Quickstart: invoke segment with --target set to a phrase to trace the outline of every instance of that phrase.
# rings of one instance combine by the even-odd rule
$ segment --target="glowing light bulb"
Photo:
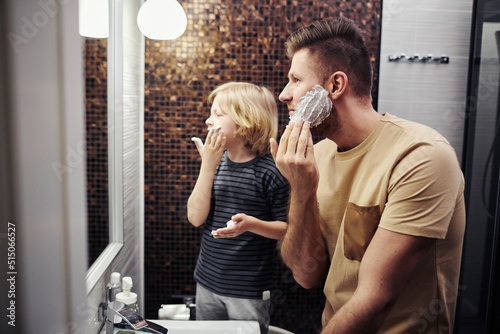
[[[137,18],[137,23],[140,30],[147,38],[159,40],[169,40],[178,38],[183,34],[187,26],[187,16],[182,6],[175,0],[147,0],[140,9]]]
[[[79,32],[81,36],[95,38],[107,38],[109,34],[109,16],[108,1],[98,0],[79,0]]]

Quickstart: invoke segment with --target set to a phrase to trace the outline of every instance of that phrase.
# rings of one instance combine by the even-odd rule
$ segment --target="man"
[[[333,106],[328,117],[315,128],[301,120],[289,123],[279,143],[271,139],[271,149],[278,167],[291,185],[288,229],[281,243],[282,257],[299,284],[308,289],[325,281],[326,303],[322,318],[324,333],[451,333],[453,329],[465,220],[463,193],[464,181],[454,150],[442,136],[428,127],[401,119],[389,114],[378,114],[371,106],[372,72],[369,55],[360,30],[351,20],[341,18],[334,21],[320,21],[295,33],[287,40],[287,49],[291,64],[288,83],[280,95],[280,101],[286,103],[292,117],[301,98],[317,84],[326,89]],[[311,130],[326,138],[313,146]]]

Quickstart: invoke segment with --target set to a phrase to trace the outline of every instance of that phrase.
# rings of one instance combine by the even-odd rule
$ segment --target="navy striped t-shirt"
[[[277,240],[267,238],[247,231],[234,238],[224,238],[216,239],[210,233],[219,228],[224,228],[233,215],[240,213],[255,217],[264,221],[287,221],[289,192],[289,184],[276,167],[274,160],[270,154],[256,158],[244,163],[235,163],[229,160],[226,151],[216,170],[211,197],[211,208],[203,229],[200,252],[194,275],[195,280],[205,288],[217,294],[231,297],[253,299],[262,299],[263,292],[271,289],[277,244]]]

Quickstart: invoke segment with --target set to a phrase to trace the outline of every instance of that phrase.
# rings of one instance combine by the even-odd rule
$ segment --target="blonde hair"
[[[249,83],[241,82],[229,82],[219,86],[208,96],[208,102],[212,103],[217,95],[224,110],[239,127],[234,134],[244,139],[245,145],[251,149],[256,155],[261,156],[270,152],[270,146],[269,142],[270,138],[276,138],[278,125],[277,106],[274,96],[268,88]]]

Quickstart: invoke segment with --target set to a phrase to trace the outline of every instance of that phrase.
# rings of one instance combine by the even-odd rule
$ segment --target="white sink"
[[[254,321],[236,321],[232,320],[222,321],[187,321],[165,320],[147,320],[153,322],[154,322],[168,329],[168,334],[243,334],[260,334],[260,330],[258,322]]]
[[[222,321],[194,321],[172,320],[149,320],[147,321],[156,323],[168,329],[168,334],[260,334],[260,329],[257,321],[236,321],[232,320]],[[120,330],[127,331],[131,330],[114,328],[114,333],[116,333]],[[133,331],[136,333],[145,333],[138,331]],[[106,332],[104,327],[102,333]]]

